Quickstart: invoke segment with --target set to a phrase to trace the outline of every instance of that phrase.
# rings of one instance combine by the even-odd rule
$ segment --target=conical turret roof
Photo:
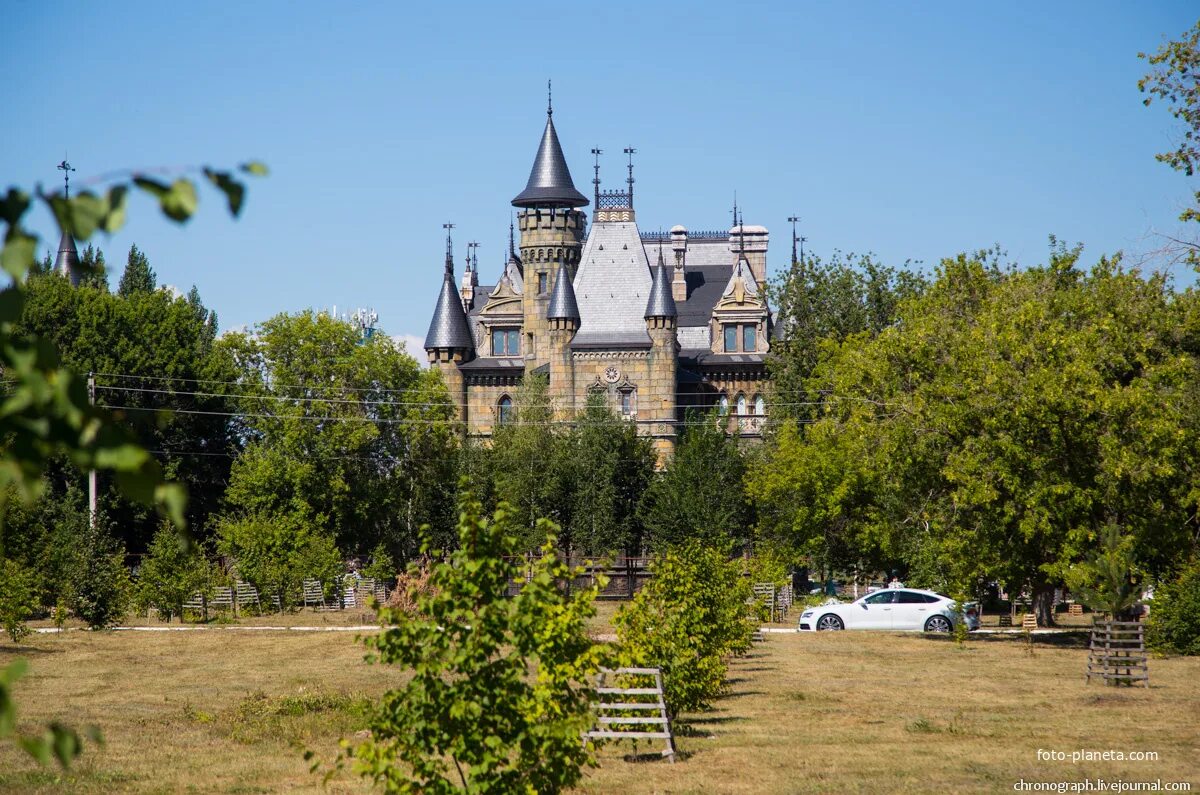
[[[425,339],[424,348],[428,350],[439,349],[474,349],[474,342],[458,291],[454,283],[453,265],[448,254],[443,282],[433,317]]]
[[[569,272],[564,263],[560,262],[548,308],[547,318],[551,320],[562,319],[580,321],[580,314]]]
[[[645,315],[646,318],[675,318],[678,314],[671,287],[660,248],[657,265],[653,268],[653,278]]]
[[[526,188],[511,201],[514,206],[531,208],[536,207],[569,208],[586,206],[590,203],[574,186],[552,119],[552,112],[548,112],[545,128]]]
[[[69,279],[72,286],[79,286],[81,266],[75,241],[69,232],[64,231],[61,237],[54,267],[56,272]]]

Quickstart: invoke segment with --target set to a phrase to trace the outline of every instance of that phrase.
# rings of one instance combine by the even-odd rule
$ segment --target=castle
[[[556,418],[568,421],[596,393],[603,394],[611,406],[653,441],[661,460],[673,450],[677,433],[691,411],[719,408],[728,416],[729,432],[758,437],[766,412],[766,355],[779,330],[767,302],[767,228],[742,224],[736,214],[730,231],[694,233],[679,225],[664,233],[640,233],[634,208],[632,166],[626,191],[601,190],[597,168],[592,226],[581,209],[590,203],[574,186],[548,106],[544,131],[526,187],[511,202],[518,209],[519,251],[510,231],[509,258],[495,285],[479,285],[477,264],[469,258],[461,284],[456,284],[449,233],[443,282],[424,345],[431,363],[440,369],[469,436],[485,437],[511,417],[516,388],[527,374],[546,376]]]

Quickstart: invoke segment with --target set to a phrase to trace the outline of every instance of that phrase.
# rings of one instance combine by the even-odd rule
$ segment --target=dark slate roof
[[[497,370],[510,371],[524,368],[525,364],[523,358],[517,357],[480,357],[458,366],[460,370]]]
[[[447,262],[443,283],[434,314],[426,336],[424,346],[426,350],[451,348],[470,350],[474,348],[473,337],[463,307],[461,298],[455,286],[452,265]]]
[[[552,115],[548,114],[545,130],[525,189],[511,201],[513,205],[519,207],[581,207],[589,204],[589,200],[575,189],[552,119]]]
[[[765,355],[760,353],[714,353],[708,349],[684,349],[680,351],[679,358],[681,364],[700,369],[710,368],[756,370],[761,368],[766,360]]]
[[[723,265],[709,265],[697,267],[688,267],[684,273],[687,286],[687,299],[678,306],[678,323],[679,327],[690,326],[707,326],[711,317],[713,309],[720,298],[732,271],[732,263]]]
[[[645,313],[645,318],[672,318],[678,315],[676,304],[673,297],[672,290],[660,252],[658,262],[654,269],[652,284]]]
[[[565,264],[560,262],[558,271],[555,278],[555,285],[549,303],[547,314],[547,319],[566,319],[579,321],[580,315],[570,276]]]
[[[54,267],[56,272],[69,279],[73,287],[79,285],[81,267],[77,249],[74,239],[68,232],[64,231],[61,237]]]

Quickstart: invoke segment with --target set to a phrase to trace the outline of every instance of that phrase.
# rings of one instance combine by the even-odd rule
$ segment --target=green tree
[[[1179,571],[1165,580],[1155,591],[1148,623],[1147,639],[1152,648],[1160,652],[1190,655],[1200,655],[1200,558],[1180,567]]]
[[[764,459],[751,487],[772,527],[801,547],[831,534],[848,547],[847,557],[876,555],[900,561],[909,569],[908,582],[976,594],[982,581],[997,580],[1015,591],[1031,587],[1041,622],[1049,623],[1052,589],[1095,543],[1096,529],[1110,519],[1128,529],[1139,563],[1151,574],[1166,570],[1195,548],[1196,493],[1190,473],[1200,436],[1200,421],[1192,395],[1197,383],[1195,294],[1174,295],[1163,276],[1143,276],[1103,257],[1089,273],[1075,267],[1080,253],[1053,243],[1049,264],[1023,272],[999,270],[984,257],[947,259],[923,295],[901,303],[900,322],[878,334],[849,337],[818,366],[808,390],[824,397],[818,421],[784,436]]]
[[[736,440],[724,431],[724,419],[691,414],[680,438],[673,457],[666,469],[654,478],[641,503],[641,516],[648,533],[650,546],[657,551],[692,540],[729,552],[733,546],[748,541],[752,512],[743,490],[746,471],[745,457]]]
[[[277,597],[284,608],[295,603],[295,595],[301,592],[303,580],[311,578],[323,582],[327,588],[331,588],[344,570],[342,558],[330,535],[297,522],[290,517],[261,514],[249,514],[238,518],[226,517],[218,521],[218,551],[234,560],[233,567],[240,578],[251,583],[264,594]]]
[[[368,553],[382,541],[394,557],[401,560],[417,553],[419,528],[425,524],[444,526],[452,514],[457,437],[453,406],[436,370],[423,370],[385,333],[365,338],[350,324],[312,311],[291,315],[281,314],[259,325],[254,334],[226,334],[218,345],[239,367],[236,406],[245,413],[237,435],[246,440],[246,450],[234,461],[225,498],[233,513],[277,517],[294,525],[316,528],[331,534],[346,552]]]
[[[213,579],[213,568],[197,544],[188,544],[170,525],[163,525],[155,535],[140,565],[136,586],[137,602],[142,609],[155,608],[161,618],[168,621],[172,615],[183,617],[183,604],[195,593],[205,591]]]
[[[527,376],[514,397],[512,412],[506,422],[496,425],[492,436],[491,467],[496,498],[509,504],[515,517],[525,528],[521,538],[526,550],[535,548],[541,543],[537,526],[539,519],[546,518],[561,526],[569,519],[571,465],[565,425],[555,422],[546,377]]]
[[[129,297],[138,293],[153,293],[156,289],[156,275],[144,253],[138,249],[136,245],[132,245],[128,254],[127,263],[119,283],[117,293],[122,297]]]
[[[1084,562],[1068,569],[1066,573],[1066,582],[1081,603],[1094,610],[1106,613],[1114,619],[1121,620],[1138,603],[1141,591],[1133,549],[1133,538],[1122,533],[1122,528],[1110,522],[1101,529],[1098,539],[1099,545]]]
[[[75,614],[92,628],[101,629],[120,623],[130,605],[132,586],[125,564],[125,549],[111,534],[102,516],[98,516],[94,525],[87,526],[76,551],[72,577],[67,590],[67,604]]]
[[[221,391],[229,387],[200,381],[232,381],[238,374],[233,362],[215,342],[215,332],[202,305],[176,298],[165,291],[136,292],[124,297],[96,289],[74,289],[66,279],[54,275],[29,277],[26,287],[26,302],[16,329],[20,333],[40,336],[55,343],[64,364],[79,373],[96,372],[96,399],[99,406],[113,406],[144,448],[157,451],[154,456],[167,476],[187,484],[190,496],[187,519],[192,527],[203,530],[222,499],[233,456],[239,447],[235,428],[226,414],[234,407]],[[141,504],[122,497],[113,478],[100,475],[101,501],[131,553],[144,551],[159,523],[153,511]],[[69,486],[82,483],[78,469],[58,463],[49,466],[47,483],[52,494],[63,495]]]
[[[1139,91],[1148,95],[1142,102],[1148,107],[1156,100],[1166,103],[1172,116],[1181,124],[1183,135],[1173,150],[1157,154],[1156,159],[1189,177],[1193,177],[1200,162],[1200,21],[1178,40],[1167,42],[1153,54],[1139,53],[1139,57],[1147,61],[1153,70],[1138,81]],[[1180,216],[1182,221],[1200,221],[1200,189],[1193,194],[1193,205],[1184,209]],[[1185,247],[1187,260],[1195,264],[1200,261],[1200,246],[1194,241],[1178,241]]]
[[[19,643],[31,632],[24,622],[31,617],[35,598],[33,577],[31,573],[14,560],[0,558],[0,625],[14,643]]]
[[[80,266],[82,270],[80,278],[80,286],[89,286],[107,292],[109,288],[106,264],[103,251],[89,243],[80,254]]]
[[[837,344],[857,333],[878,334],[895,322],[900,302],[921,292],[926,286],[925,278],[911,270],[911,262],[898,270],[878,263],[872,255],[845,254],[835,251],[829,262],[808,253],[776,277],[771,289],[773,302],[778,308],[775,322],[784,328],[783,338],[772,341],[768,363],[772,376],[772,388],[778,397],[771,406],[772,419],[812,417],[813,413],[807,391],[807,383],[821,356],[826,343]]]
[[[636,556],[640,550],[644,533],[637,509],[654,475],[656,456],[649,438],[638,435],[636,425],[618,417],[601,395],[591,397],[563,440],[564,488],[567,511],[559,540],[565,553],[604,556],[620,551]]]
[[[631,602],[621,607],[614,620],[622,659],[627,665],[659,667],[663,673],[665,700],[672,715],[704,709],[723,689],[729,655],[747,651],[754,627],[747,604],[751,585],[741,576],[740,563],[729,560],[722,551],[693,542],[669,549],[652,563],[650,579]]]
[[[458,548],[432,570],[429,589],[416,596],[417,610],[413,615],[394,609],[380,609],[380,618],[392,626],[365,640],[373,661],[399,665],[413,673],[406,684],[385,694],[370,720],[371,737],[351,750],[356,769],[389,792],[445,793],[450,792],[556,792],[578,784],[583,766],[591,762],[591,750],[579,741],[591,722],[589,681],[604,660],[605,650],[588,637],[587,622],[594,613],[595,587],[565,594],[558,583],[575,575],[555,552],[554,526],[543,520],[537,524],[545,539],[532,576],[513,597],[507,595],[508,586],[522,574],[513,557],[522,550],[518,538],[524,522],[502,504],[490,521],[482,517],[480,503],[465,495],[459,505]]]

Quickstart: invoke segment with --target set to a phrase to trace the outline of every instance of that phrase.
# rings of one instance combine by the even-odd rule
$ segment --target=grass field
[[[729,691],[712,712],[688,717],[678,726],[681,760],[674,764],[630,755],[632,747],[603,749],[600,767],[587,773],[585,792],[759,793],[830,792],[1011,792],[1016,781],[1072,781],[1100,777],[1130,781],[1187,781],[1200,793],[1200,658],[1152,660],[1150,690],[1084,685],[1082,636],[1038,637],[1031,651],[1019,636],[973,637],[962,650],[950,639],[893,634],[828,633],[819,635],[772,634],[747,657],[732,662]],[[330,760],[340,739],[361,730],[365,700],[402,681],[402,671],[365,664],[353,632],[246,632],[215,628],[201,632],[70,632],[57,636],[36,636],[20,649],[0,643],[0,665],[19,654],[31,660],[31,674],[16,688],[24,727],[31,730],[51,719],[101,725],[108,743],[101,749],[90,747],[69,775],[39,768],[9,744],[0,745],[0,792],[320,792],[323,788],[301,757],[305,747]],[[1157,761],[1070,763],[1070,753],[1078,750],[1155,752]],[[367,792],[362,783],[342,774],[324,791]],[[295,622],[349,623],[351,616],[298,616]],[[1037,749],[1066,752],[1067,761],[1039,761]]]

